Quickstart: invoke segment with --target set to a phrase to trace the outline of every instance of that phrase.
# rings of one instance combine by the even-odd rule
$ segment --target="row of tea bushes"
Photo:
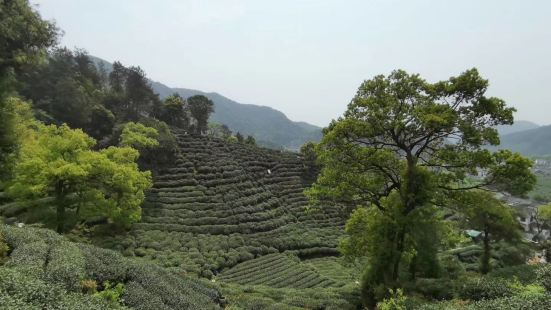
[[[230,269],[223,272],[218,278],[223,281],[232,282],[244,285],[262,285],[279,288],[287,287],[300,289],[318,287],[335,287],[343,285],[328,278],[322,276],[313,268],[305,264],[301,263],[297,257],[287,254],[281,254],[277,253],[263,256],[237,265]]]
[[[134,309],[217,309],[221,298],[219,291],[210,284],[197,279],[175,274],[157,265],[123,257],[120,253],[86,244],[74,243],[50,230],[26,226],[21,228],[1,224],[0,233],[10,249],[10,256],[0,270],[0,305],[10,305],[5,309],[108,309],[127,307]],[[107,282],[114,284],[121,284],[124,288],[118,304],[109,303],[93,293],[107,289]]]

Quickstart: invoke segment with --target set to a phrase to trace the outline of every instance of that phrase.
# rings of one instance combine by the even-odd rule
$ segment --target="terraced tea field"
[[[306,183],[303,178],[303,166],[300,157],[296,154],[265,149],[237,143],[229,143],[216,139],[177,134],[181,154],[172,166],[161,171],[154,179],[154,186],[150,192],[143,207],[142,219],[123,240],[113,240],[111,244],[129,255],[145,256],[150,259],[157,260],[166,267],[182,268],[189,272],[198,273],[208,277],[234,265],[266,254],[290,251],[303,257],[334,255],[345,217],[336,207],[320,209],[315,212],[306,212],[307,200],[303,193]]]
[[[270,254],[251,260],[239,264],[230,269],[223,272],[218,278],[223,281],[237,283],[243,285],[262,285],[279,288],[296,288],[298,289],[320,287],[339,287],[343,285],[326,277],[321,276],[315,269],[286,254]]]

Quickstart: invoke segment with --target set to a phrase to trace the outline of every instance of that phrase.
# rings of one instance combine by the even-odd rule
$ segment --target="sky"
[[[151,79],[172,86],[219,93],[238,102],[269,106],[285,113],[290,119],[324,126],[343,113],[362,81],[400,69],[415,73],[432,82],[449,78],[473,67],[478,68],[482,76],[490,81],[489,95],[499,97],[518,109],[515,119],[533,121],[543,126],[551,123],[551,1],[545,0],[334,0],[319,1],[303,0],[31,0],[45,19],[54,20],[65,33],[59,42],[65,46],[83,48],[93,55],[111,61],[119,60],[125,65],[140,65]]]

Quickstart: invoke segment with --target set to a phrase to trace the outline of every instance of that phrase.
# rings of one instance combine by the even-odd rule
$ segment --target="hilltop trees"
[[[181,128],[187,128],[189,125],[189,121],[187,113],[186,102],[179,94],[176,93],[164,99],[163,106],[163,110],[160,119],[165,122],[169,125],[174,126]]]
[[[196,123],[194,129],[195,134],[202,134],[206,132],[208,128],[208,119],[211,113],[214,112],[214,105],[212,101],[206,97],[201,95],[197,95],[188,98],[187,101],[191,115],[195,119]]]
[[[140,117],[154,116],[161,104],[157,94],[155,94],[149,83],[143,70],[139,67],[125,67],[119,62],[114,62],[112,71],[109,75],[109,81],[111,92],[105,103],[106,107],[115,113],[117,117],[125,121],[139,121]]]
[[[317,148],[318,158],[323,167],[320,176],[308,193],[314,202],[326,200],[352,206],[365,206],[379,221],[367,222],[368,228],[353,231],[358,234],[368,234],[382,245],[375,251],[364,253],[371,258],[364,277],[364,295],[372,300],[379,288],[397,285],[402,263],[421,264],[419,258],[435,261],[435,251],[423,247],[423,243],[414,242],[421,231],[427,235],[438,236],[425,231],[429,227],[438,227],[426,224],[436,219],[436,207],[446,205],[452,198],[472,190],[492,186],[518,194],[525,192],[534,185],[535,179],[530,170],[532,162],[508,151],[490,152],[483,146],[499,144],[499,137],[493,126],[512,123],[514,109],[506,106],[502,99],[484,96],[489,82],[481,78],[476,69],[471,69],[456,77],[435,83],[428,83],[417,75],[412,75],[400,70],[392,72],[389,76],[380,75],[362,83],[344,115],[324,129],[324,136]],[[466,176],[479,176],[468,180]],[[403,255],[407,252],[418,255]]]
[[[46,122],[60,124],[65,123],[74,128],[80,128],[92,133],[98,138],[111,132],[114,122],[114,114],[102,107],[102,102],[104,94],[101,78],[94,64],[83,51],[78,50],[74,52],[65,48],[57,48],[51,52],[45,62],[29,70],[21,80],[20,94],[31,101],[40,119]]]

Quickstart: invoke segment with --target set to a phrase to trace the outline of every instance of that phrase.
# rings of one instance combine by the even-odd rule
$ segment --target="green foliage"
[[[251,145],[255,146],[256,145],[256,141],[253,136],[249,135],[244,141],[245,144]]]
[[[400,70],[392,72],[389,76],[379,75],[363,83],[342,118],[334,121],[324,131],[324,137],[316,149],[319,161],[323,168],[316,182],[308,192],[313,203],[325,202],[342,204],[351,208],[360,207],[370,208],[377,219],[367,223],[356,231],[375,245],[367,250],[369,257],[365,280],[366,295],[379,295],[398,281],[403,263],[409,264],[410,275],[414,278],[419,268],[431,271],[427,266],[435,265],[442,225],[434,206],[448,204],[450,200],[474,189],[492,185],[515,194],[524,194],[534,186],[535,178],[531,171],[532,162],[508,151],[489,152],[485,146],[500,144],[495,125],[512,123],[514,109],[506,106],[503,100],[484,96],[489,82],[481,78],[475,68],[455,77],[435,83],[429,83],[419,77]],[[478,176],[467,182],[467,175]]]
[[[177,275],[160,267],[124,258],[119,253],[87,245],[71,243],[61,236],[49,230],[28,227],[20,228],[1,225],[0,232],[13,250],[8,261],[0,270],[0,305],[17,305],[21,309],[112,309],[122,303],[121,308],[128,307],[134,309],[205,309],[214,308],[220,297],[219,292],[211,286],[191,278]],[[94,283],[102,283],[96,295],[82,294],[83,280],[91,282],[92,292],[95,287]]]
[[[178,94],[176,93],[170,96],[169,96],[164,99],[162,109],[162,113],[160,119],[165,122],[169,125],[174,126],[181,128],[187,128],[189,125],[189,121],[187,113],[187,106],[185,100]]]
[[[389,291],[390,297],[385,299],[381,302],[377,304],[377,309],[384,310],[405,310],[406,308],[406,299],[401,289],[398,289],[395,291],[391,289]]]
[[[0,35],[0,41],[4,42],[0,48],[0,77],[3,83],[8,74],[15,72],[16,74],[23,67],[30,64],[34,64],[42,60],[46,48],[54,45],[57,37],[57,30],[54,24],[50,22],[42,20],[38,12],[31,6],[27,0],[15,0],[13,1],[2,1],[0,4],[0,13],[1,27],[3,30]]]
[[[551,203],[550,203],[546,205],[542,205],[538,207],[538,215],[542,220],[547,221],[551,221]]]
[[[322,287],[339,286],[339,284],[329,279],[319,275],[315,269],[310,268],[306,265],[298,262],[285,254],[269,254],[237,265],[221,274],[219,279],[228,282],[237,283],[243,285],[262,285],[280,288],[303,288]]]
[[[56,43],[57,29],[53,23],[42,20],[38,12],[31,6],[27,0],[17,0],[15,1],[1,1],[0,6],[0,42],[4,42],[0,46],[0,164],[0,188],[3,188],[3,183],[10,175],[13,164],[13,158],[16,152],[18,143],[18,136],[16,128],[18,123],[16,98],[10,98],[14,93],[16,79],[23,70],[30,65],[36,64],[43,60],[46,49]]]
[[[514,296],[515,290],[509,281],[500,278],[478,277],[471,277],[464,281],[458,293],[459,297],[463,299],[474,300],[474,301],[486,299],[491,299]]]
[[[551,292],[551,265],[547,264],[546,264],[537,269],[536,273],[538,282],[548,291],[546,292]]]
[[[34,199],[44,197],[54,197],[57,217],[57,228],[60,233],[64,230],[67,207],[76,207],[76,215],[86,217],[104,215],[122,225],[127,225],[140,219],[141,213],[140,205],[145,197],[144,191],[151,186],[151,176],[149,172],[140,172],[135,162],[139,153],[134,149],[127,147],[120,148],[112,147],[98,151],[90,150],[96,142],[80,130],[72,130],[66,124],[62,126],[35,124],[36,129],[28,128],[26,137],[21,147],[19,160],[14,169],[15,176],[9,189],[9,194],[18,199]]]
[[[454,281],[449,278],[444,277],[440,278],[418,278],[413,282],[406,284],[407,291],[421,294],[425,298],[429,300],[448,300],[454,298],[457,290],[455,281]]]
[[[494,299],[477,301],[472,303],[467,303],[463,301],[455,301],[422,305],[417,307],[416,309],[425,310],[456,310],[460,309],[465,310],[494,310],[509,309],[514,310],[537,309],[546,309],[551,307],[551,297],[543,295],[545,296],[537,296],[531,297],[521,296],[517,296],[498,298]]]
[[[115,286],[108,281],[104,281],[106,282],[103,282],[103,290],[94,294],[94,296],[100,298],[104,300],[108,303],[112,305],[118,305],[120,302],[120,297],[123,295],[124,291],[124,284],[118,282]]]
[[[39,119],[47,123],[61,124],[66,123],[73,128],[80,128],[96,138],[100,138],[110,133],[114,124],[115,118],[111,112],[103,106],[104,92],[101,76],[95,65],[84,51],[78,50],[72,51],[65,48],[56,48],[48,54],[47,61],[37,66],[28,69],[25,75],[21,78],[20,91],[21,95],[31,101]]]
[[[530,265],[522,264],[524,265],[512,266],[506,267],[493,270],[488,276],[500,278],[505,279],[517,279],[520,283],[525,284],[534,283],[537,275],[536,271],[538,267]]]
[[[105,107],[113,112],[119,120],[126,121],[138,121],[142,115],[150,115],[159,114],[159,107],[161,107],[161,103],[157,94],[153,91],[144,71],[139,67],[125,67],[119,62],[115,62],[109,75],[109,80],[110,92],[104,102]]]
[[[351,289],[322,289],[318,288],[302,289],[275,288],[263,286],[244,286],[227,283],[222,283],[221,286],[222,291],[228,302],[226,309],[317,309],[348,310],[356,309],[359,305],[358,296],[353,294]]]
[[[213,123],[209,123],[208,127],[208,131],[207,134],[212,137],[218,138],[226,140],[232,137],[232,131],[227,126],[223,124]]]
[[[5,241],[3,236],[0,232],[0,264],[1,266],[4,262],[4,261],[8,255],[8,254],[10,250],[9,246]]]
[[[237,142],[242,143],[243,143],[244,139],[243,135],[239,132],[237,132],[235,136],[235,137],[237,141]]]
[[[196,120],[194,132],[196,134],[203,134],[207,132],[208,126],[208,120],[211,113],[214,112],[214,105],[212,101],[206,97],[201,95],[196,95],[190,97],[186,100],[192,117]]]
[[[321,168],[317,161],[317,157],[315,149],[316,148],[316,144],[312,142],[306,142],[300,149],[300,153],[303,158],[304,166],[304,170],[306,178],[311,182],[315,181],[319,173]]]
[[[4,182],[13,177],[13,168],[16,162],[20,145],[26,137],[25,130],[26,126],[33,123],[34,118],[28,104],[16,97],[2,98],[0,95],[0,122],[3,126],[0,126],[0,189],[4,189]]]
[[[458,204],[464,215],[467,222],[468,228],[482,231],[483,237],[484,250],[481,259],[481,269],[482,273],[488,273],[490,270],[491,246],[490,242],[504,239],[508,241],[516,241],[520,240],[520,227],[513,213],[512,209],[506,206],[491,193],[480,191],[471,191],[459,197]]]
[[[120,145],[124,147],[132,147],[138,149],[152,148],[159,145],[157,138],[159,134],[157,130],[151,127],[147,127],[140,123],[129,122],[124,124],[122,128],[122,132],[120,138]]]

